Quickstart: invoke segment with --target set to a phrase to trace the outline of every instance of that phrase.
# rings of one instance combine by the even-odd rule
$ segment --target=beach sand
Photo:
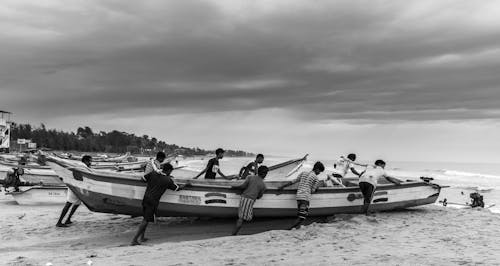
[[[172,218],[161,218],[157,224],[150,224],[146,234],[150,239],[145,246],[128,246],[141,219],[118,215],[92,213],[83,206],[74,215],[74,224],[68,228],[55,228],[55,224],[63,206],[41,206],[31,207],[19,206],[4,196],[0,201],[0,230],[1,240],[0,245],[1,265],[86,265],[91,261],[93,265],[310,265],[485,265],[500,265],[500,215],[477,209],[454,209],[431,205],[403,211],[378,213],[372,218],[361,215],[339,215],[318,220],[298,230],[283,230],[291,224],[294,219],[260,219],[243,227],[241,236],[229,236],[235,220],[219,219]]]

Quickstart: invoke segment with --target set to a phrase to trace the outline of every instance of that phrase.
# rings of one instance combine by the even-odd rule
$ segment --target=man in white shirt
[[[353,163],[356,159],[356,154],[351,153],[346,158],[342,156],[341,158],[334,163],[334,168],[330,177],[332,181],[333,182],[341,186],[345,186],[346,185],[344,180],[343,180],[349,171],[349,170],[357,176],[362,176],[363,172],[359,173],[354,167],[355,164],[358,165],[362,165],[360,164]]]
[[[378,179],[383,177],[387,179],[388,181],[397,185],[401,185],[401,181],[395,178],[391,177],[387,175],[384,169],[386,164],[383,160],[376,160],[375,165],[371,165],[367,167],[366,171],[361,174],[359,180],[359,186],[361,191],[363,195],[364,201],[362,211],[366,215],[368,215],[369,208],[375,190],[378,183]]]
[[[67,194],[67,201],[63,209],[58,221],[56,225],[56,227],[67,227],[72,224],[71,218],[75,212],[77,208],[81,205],[81,201],[68,187]],[[92,157],[88,155],[84,155],[81,160],[85,165],[86,167],[90,168],[91,166],[92,161]],[[71,210],[67,218],[66,222],[62,223],[63,219],[70,208],[72,206]]]

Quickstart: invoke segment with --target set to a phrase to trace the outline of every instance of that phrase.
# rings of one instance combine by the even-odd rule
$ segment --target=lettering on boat
[[[51,196],[61,196],[62,194],[58,192],[48,192],[48,195]]]
[[[373,203],[382,202],[387,202],[388,200],[388,198],[377,198],[379,199],[375,199],[374,198]]]
[[[201,197],[197,196],[181,195],[179,195],[179,202],[181,203],[195,205],[200,205],[201,203]]]
[[[227,197],[226,194],[222,193],[214,192],[208,192],[210,193],[206,193],[205,196],[206,197],[220,197],[225,198]]]
[[[216,203],[227,204],[226,200],[220,199],[209,199],[211,200],[206,200],[205,203],[208,204],[212,204]]]

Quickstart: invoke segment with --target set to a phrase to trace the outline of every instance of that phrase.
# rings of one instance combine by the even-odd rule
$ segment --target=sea
[[[387,161],[386,170],[389,175],[405,180],[420,180],[420,177],[430,177],[435,180],[431,181],[444,187],[441,191],[440,196],[436,205],[443,205],[438,202],[446,199],[451,203],[459,203],[447,205],[449,207],[462,207],[458,204],[466,204],[471,202],[470,193],[477,192],[483,195],[485,204],[488,210],[492,212],[500,213],[500,164],[488,163],[464,163],[442,162],[409,162]],[[242,166],[252,161],[254,158],[224,158],[221,162],[221,170],[228,174],[237,173]],[[326,172],[332,171],[335,160],[331,159],[324,160],[311,158],[302,167],[304,170],[311,169],[313,164],[317,161],[323,162],[326,168]],[[205,165],[207,158],[200,158],[204,160],[196,160],[179,162],[194,169],[202,169]],[[267,156],[264,165],[271,165],[295,158],[279,156]],[[364,167],[356,167],[363,171]],[[323,173],[320,178],[326,177]],[[361,160],[360,163],[366,163]]]

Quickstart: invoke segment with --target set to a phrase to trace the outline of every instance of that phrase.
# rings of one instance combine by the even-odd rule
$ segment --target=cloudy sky
[[[390,161],[425,161],[500,162],[500,3],[496,1],[352,1],[238,1],[234,0],[218,1],[143,1],[103,0],[45,1],[1,0],[0,5],[0,108],[12,111],[17,122],[45,123],[47,127],[75,131],[78,126],[88,125],[97,130],[121,130],[158,137],[170,143],[207,148],[226,147],[270,154],[297,155],[309,153],[318,158],[333,158],[348,152],[357,152],[362,159],[384,158]]]

